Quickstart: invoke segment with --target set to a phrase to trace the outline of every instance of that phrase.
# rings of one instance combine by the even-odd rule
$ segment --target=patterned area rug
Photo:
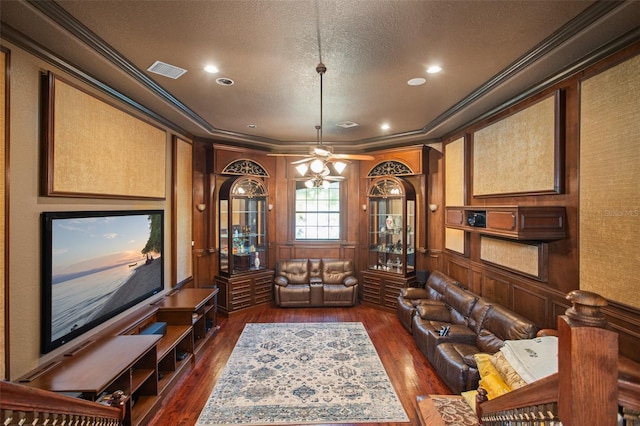
[[[374,347],[362,323],[288,323],[260,324],[252,323],[246,325],[220,377],[199,417],[197,425],[283,425],[290,424],[404,422],[409,420],[392,386]]]

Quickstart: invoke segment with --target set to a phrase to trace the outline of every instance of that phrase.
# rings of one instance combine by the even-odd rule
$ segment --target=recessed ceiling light
[[[435,65],[427,68],[427,73],[432,74],[437,73],[443,70],[442,69],[440,66],[439,66]]]
[[[384,123],[381,125],[381,129],[384,130],[388,130],[390,129],[390,125],[388,123]]]
[[[217,78],[216,81],[217,84],[225,86],[229,86],[234,84],[234,81],[228,78]]]
[[[213,65],[207,65],[204,67],[204,71],[208,72],[206,73],[210,73],[214,74],[219,72],[219,68]]]
[[[407,81],[407,84],[411,86],[417,86],[422,85],[426,83],[426,79],[421,77],[417,78],[413,78]]]

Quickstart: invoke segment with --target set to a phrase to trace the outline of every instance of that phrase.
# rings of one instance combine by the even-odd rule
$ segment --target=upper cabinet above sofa
[[[551,241],[566,238],[566,216],[565,207],[559,206],[498,206],[494,207],[480,206],[466,206],[464,207],[446,207],[446,226],[467,231],[520,240]]]

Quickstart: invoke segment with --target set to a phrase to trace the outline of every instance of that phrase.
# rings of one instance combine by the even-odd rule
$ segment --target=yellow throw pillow
[[[474,356],[479,373],[481,378],[485,377],[492,373],[498,374],[498,372],[494,366],[491,362],[491,355],[484,353],[475,353]]]
[[[511,391],[509,387],[502,379],[498,373],[491,373],[480,380],[479,386],[487,391],[487,398],[490,400]]]

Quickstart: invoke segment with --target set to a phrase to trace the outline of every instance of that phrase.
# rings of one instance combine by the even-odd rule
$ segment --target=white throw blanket
[[[558,371],[558,338],[555,336],[545,336],[532,339],[512,340],[507,340],[501,350],[506,359],[526,383],[531,383],[555,373]]]

